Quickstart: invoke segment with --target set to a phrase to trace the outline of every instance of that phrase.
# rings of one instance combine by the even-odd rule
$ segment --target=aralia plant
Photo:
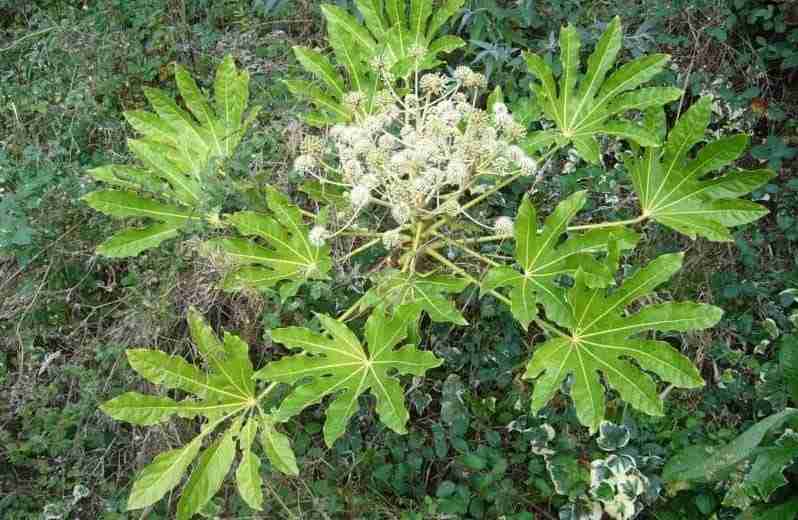
[[[719,307],[693,302],[640,303],[682,267],[682,254],[656,256],[623,280],[617,275],[622,257],[637,247],[646,224],[661,224],[693,238],[730,241],[729,228],[757,220],[767,210],[741,198],[771,178],[771,171],[725,170],[746,150],[746,136],[725,137],[694,150],[704,139],[711,111],[709,98],[698,99],[667,133],[663,106],[681,96],[679,89],[643,86],[663,69],[667,55],[646,56],[616,68],[622,33],[617,18],[609,25],[583,69],[580,65],[578,32],[569,26],[560,35],[562,72],[557,83],[549,64],[533,54],[526,55],[534,97],[551,129],[531,131],[510,113],[498,88],[486,97],[486,77],[462,65],[449,74],[438,72],[438,54],[456,48],[461,42],[437,33],[463,2],[451,1],[433,15],[424,1],[356,2],[366,25],[337,7],[324,6],[337,66],[319,53],[298,47],[297,56],[317,82],[288,81],[290,89],[308,96],[318,109],[308,120],[325,129],[306,138],[294,168],[306,178],[299,188],[312,203],[296,204],[274,187],[263,186],[259,207],[228,213],[210,204],[209,186],[226,175],[224,166],[246,129],[247,75],[226,58],[218,71],[211,103],[182,68],[175,71],[184,109],[161,92],[146,92],[155,112],[131,112],[126,117],[143,136],[129,144],[140,165],[98,167],[92,175],[112,188],[87,195],[88,204],[107,215],[157,221],[147,227],[124,230],[98,248],[106,256],[131,256],[186,231],[192,221],[211,223],[216,235],[205,247],[228,257],[230,267],[222,282],[226,290],[276,290],[287,299],[308,279],[333,277],[333,268],[381,244],[386,255],[370,271],[370,288],[336,316],[316,314],[320,330],[290,325],[270,331],[273,340],[294,352],[260,367],[252,367],[247,344],[229,333],[220,340],[196,312],[189,313],[192,339],[203,360],[198,366],[156,350],[129,349],[129,364],[145,379],[170,391],[169,396],[126,393],[101,406],[114,419],[146,427],[178,417],[200,422],[200,434],[184,446],[159,455],[136,476],[127,507],[135,509],[153,505],[189,475],[177,506],[178,519],[198,513],[219,489],[237,459],[235,481],[242,498],[256,510],[263,502],[260,450],[274,469],[293,476],[300,471],[281,424],[296,420],[307,406],[325,407],[324,439],[329,447],[344,433],[364,394],[373,395],[379,420],[396,433],[406,433],[410,416],[405,403],[402,375],[422,376],[443,362],[424,348],[424,319],[469,327],[454,298],[470,286],[506,305],[522,328],[537,327],[548,339],[534,346],[523,377],[532,382],[532,411],[539,411],[566,386],[580,422],[594,433],[604,419],[608,388],[641,413],[663,415],[660,382],[688,389],[704,385],[697,367],[671,343],[651,337],[652,332],[701,330],[714,326],[723,315]],[[513,184],[532,192],[554,155],[572,145],[586,161],[600,163],[600,140],[620,137],[629,144],[624,160],[640,205],[640,215],[630,220],[590,223],[577,221],[589,195],[582,190],[562,200],[548,216],[539,215],[532,195],[524,196],[517,215],[482,223],[475,209]],[[513,242],[512,259],[484,252],[483,245]]]

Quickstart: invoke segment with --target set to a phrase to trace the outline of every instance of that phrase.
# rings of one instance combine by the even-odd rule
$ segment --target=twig
[[[58,24],[50,27],[40,30],[30,34],[26,35],[4,48],[0,49],[0,53],[2,53],[10,50],[21,44],[25,40],[45,34],[57,28],[61,28]]]

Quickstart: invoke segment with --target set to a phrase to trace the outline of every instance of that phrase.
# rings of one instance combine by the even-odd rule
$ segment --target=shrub
[[[331,128],[305,139],[294,169],[307,179],[301,189],[315,202],[300,207],[273,186],[261,190],[267,207],[228,213],[213,200],[214,187],[225,175],[224,164],[246,129],[247,77],[227,58],[216,73],[214,109],[185,71],[178,67],[176,77],[187,112],[160,92],[146,91],[157,113],[128,112],[128,121],[146,137],[129,143],[142,165],[95,168],[92,175],[117,189],[91,193],[86,202],[111,216],[152,219],[158,224],[122,231],[99,247],[108,257],[133,255],[204,222],[225,236],[206,241],[205,248],[219,251],[233,263],[222,284],[229,290],[277,288],[285,299],[310,279],[327,277],[334,267],[375,247],[383,257],[370,272],[368,290],[337,317],[316,314],[321,332],[310,326],[272,329],[271,340],[298,352],[254,368],[245,342],[228,333],[220,341],[196,313],[189,314],[192,338],[203,359],[203,368],[153,350],[128,350],[128,362],[142,377],[185,398],[126,393],[104,404],[103,410],[116,419],[145,426],[177,417],[203,417],[201,433],[184,446],[158,455],[138,476],[127,505],[131,510],[152,505],[176,486],[196,458],[177,507],[179,519],[198,513],[220,488],[239,450],[241,457],[235,477],[241,497],[256,510],[262,505],[260,458],[252,449],[257,435],[270,465],[292,476],[300,471],[281,424],[291,421],[304,409],[327,400],[323,435],[329,447],[344,433],[363,393],[374,395],[379,420],[396,433],[406,433],[409,416],[400,375],[420,377],[443,361],[425,349],[424,320],[464,327],[470,325],[452,298],[472,288],[506,305],[524,330],[534,325],[547,337],[536,345],[523,377],[534,382],[531,410],[538,413],[565,387],[580,421],[592,435],[605,425],[607,393],[613,391],[630,406],[652,416],[664,415],[658,380],[683,388],[701,388],[704,380],[689,358],[668,342],[648,337],[648,332],[696,331],[714,326],[723,314],[717,306],[692,302],[644,303],[682,267],[682,253],[662,254],[619,277],[620,260],[642,242],[641,225],[659,224],[693,238],[730,242],[730,228],[751,222],[768,213],[762,206],[740,199],[773,177],[768,170],[717,172],[730,166],[747,148],[746,136],[723,137],[693,151],[704,139],[711,113],[709,97],[697,100],[667,132],[663,106],[682,95],[677,88],[643,86],[663,69],[667,55],[643,56],[614,69],[621,42],[621,25],[617,17],[600,38],[583,71],[580,65],[578,32],[571,25],[560,32],[562,74],[556,83],[550,65],[533,53],[525,56],[545,129],[528,133],[528,118],[514,118],[497,88],[486,98],[486,76],[462,66],[447,74],[435,71],[437,53],[460,44],[433,36],[461,4],[455,0],[433,15],[425,2],[412,2],[406,12],[382,12],[366,1],[359,3],[366,26],[336,7],[325,6],[334,50],[348,77],[344,80],[321,53],[296,48],[298,60],[334,92],[334,100],[311,84],[288,83],[296,91],[305,91],[322,110],[308,120]],[[629,145],[623,156],[641,211],[634,219],[593,223],[573,222],[589,200],[584,190],[563,199],[545,219],[538,219],[533,193],[554,154],[571,146],[588,162],[602,164],[601,144],[609,136]],[[526,191],[516,216],[481,222],[474,209],[514,185]],[[587,510],[628,519],[642,488],[625,502],[601,496],[597,484]],[[594,462],[617,477],[612,485],[649,482],[624,455]],[[485,249],[486,245],[512,243],[512,259]],[[350,252],[334,246],[345,239],[355,241]],[[361,334],[355,318],[368,314]],[[282,384],[291,389],[275,397]]]

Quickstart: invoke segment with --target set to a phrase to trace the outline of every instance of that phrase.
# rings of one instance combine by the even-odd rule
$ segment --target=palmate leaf
[[[293,95],[311,102],[317,110],[305,116],[307,122],[315,127],[350,121],[354,118],[372,113],[379,82],[378,73],[371,63],[378,56],[399,79],[406,79],[414,69],[425,70],[440,65],[439,56],[466,45],[463,40],[455,36],[436,36],[442,26],[461,9],[465,0],[447,0],[437,6],[426,0],[357,0],[356,5],[363,22],[339,6],[332,4],[321,4],[322,13],[327,23],[327,36],[333,51],[334,61],[317,51],[301,46],[294,47],[294,53],[301,65],[316,79],[317,83],[299,80],[284,80]],[[358,92],[365,95],[366,102],[356,110],[346,104],[344,98],[348,92]],[[414,47],[425,49],[424,57],[417,58],[411,56]]]
[[[669,135],[663,148],[646,148],[641,157],[628,159],[627,166],[644,215],[659,223],[691,237],[702,236],[713,241],[732,241],[732,236],[728,228],[749,223],[767,214],[768,210],[762,206],[739,198],[764,184],[775,175],[769,170],[733,171],[721,176],[706,176],[733,163],[747,149],[748,137],[740,134],[721,138],[704,146],[691,159],[690,152],[694,146],[704,140],[705,133],[710,121],[712,100],[708,97],[703,97],[681,116]],[[647,113],[647,126],[657,133],[664,133],[664,116]]]
[[[442,361],[429,352],[420,351],[413,345],[407,345],[397,350],[393,349],[407,336],[408,318],[402,314],[389,318],[378,309],[371,314],[366,323],[365,334],[368,351],[346,325],[326,315],[317,315],[326,333],[320,334],[299,326],[272,330],[272,340],[293,349],[303,349],[302,353],[286,357],[271,363],[257,372],[254,378],[295,385],[294,389],[285,397],[275,415],[276,420],[286,421],[307,407],[319,403],[329,395],[332,399],[327,409],[324,430],[325,443],[330,446],[344,433],[349,420],[359,408],[358,397],[369,389],[376,399],[376,409],[382,422],[396,433],[405,433],[409,414],[404,401],[404,393],[399,381],[393,374],[422,376],[428,370],[439,366]]]
[[[176,518],[187,520],[202,509],[219,490],[233,464],[237,449],[241,452],[241,461],[236,472],[236,481],[243,499],[256,510],[262,505],[260,459],[251,449],[259,431],[264,454],[277,470],[290,475],[299,473],[288,438],[276,429],[274,417],[264,414],[259,406],[248,345],[236,336],[226,332],[221,341],[193,308],[188,318],[192,341],[208,368],[204,371],[180,357],[149,349],[129,349],[126,356],[132,368],[151,383],[191,395],[181,400],[132,392],[126,393],[103,404],[100,408],[114,419],[144,426],[163,422],[174,416],[205,418],[200,433],[185,446],[160,454],[138,474],[132,487],[127,506],[129,510],[145,508],[155,503],[180,484],[184,475],[196,459],[177,505]],[[204,440],[221,428],[224,432],[203,449]]]
[[[381,306],[396,313],[405,313],[409,316],[417,316],[423,311],[427,313],[432,321],[439,322],[448,322],[460,325],[469,324],[449,299],[448,295],[460,293],[469,285],[469,281],[459,277],[450,275],[407,273],[392,269],[384,271],[361,301],[361,308]]]
[[[683,331],[705,329],[718,323],[723,311],[715,306],[686,302],[645,306],[634,314],[625,315],[624,310],[630,303],[649,294],[682,267],[682,254],[666,254],[655,259],[608,295],[605,289],[588,287],[581,272],[577,273],[574,286],[568,291],[567,300],[571,318],[568,333],[547,341],[535,350],[523,377],[536,380],[531,407],[535,413],[548,403],[569,375],[573,377],[570,394],[580,422],[595,432],[604,418],[605,397],[600,375],[627,402],[637,409],[651,415],[662,415],[663,404],[658,395],[654,381],[641,370],[651,371],[665,381],[682,388],[702,387],[704,383],[693,363],[666,342],[639,338],[639,334],[646,331]],[[640,368],[628,361],[633,359]]]
[[[561,242],[560,237],[566,232],[568,225],[587,200],[586,192],[580,191],[562,201],[539,229],[535,208],[527,197],[523,200],[514,225],[515,243],[515,259],[520,268],[520,272],[508,266],[495,267],[488,272],[482,284],[483,291],[506,286],[510,288],[511,313],[526,328],[538,315],[537,305],[542,304],[548,318],[563,326],[570,326],[573,320],[565,298],[565,289],[557,284],[557,278],[563,274],[573,275],[577,269],[581,269],[583,279],[592,287],[605,287],[613,283],[614,273],[605,262],[595,260],[596,253],[608,250],[608,243],[615,243],[619,249],[633,249],[639,238],[638,234],[625,228],[592,230],[582,233],[571,233],[566,241]]]
[[[89,170],[90,176],[114,189],[92,192],[82,199],[96,210],[117,218],[134,217],[158,222],[145,227],[123,230],[99,246],[98,253],[111,257],[133,256],[175,237],[190,223],[208,218],[208,184],[223,174],[215,162],[232,155],[257,113],[257,108],[244,117],[249,95],[249,77],[246,71],[238,71],[232,57],[228,56],[218,67],[214,84],[214,102],[209,101],[185,69],[176,64],[175,76],[181,97],[188,110],[182,108],[164,92],[150,88],[145,89],[145,94],[155,112],[139,110],[125,112],[126,119],[142,137],[129,140],[129,148],[142,166],[108,165]]]
[[[620,117],[630,110],[643,110],[653,106],[661,106],[681,97],[682,91],[672,87],[653,87],[637,89],[661,71],[669,59],[668,55],[658,54],[641,57],[620,67],[607,78],[621,48],[622,32],[620,20],[617,16],[605,30],[588,60],[586,73],[580,78],[580,39],[577,30],[571,26],[562,28],[560,34],[562,73],[557,86],[551,68],[539,55],[526,54],[527,69],[540,81],[532,85],[532,89],[547,118],[554,122],[556,128],[531,133],[525,146],[531,153],[556,143],[562,146],[571,143],[582,158],[591,163],[600,163],[600,150],[596,135],[601,134],[615,136],[646,146],[659,146],[659,138],[648,129]]]
[[[329,245],[318,247],[310,243],[308,226],[303,222],[299,209],[291,204],[282,194],[271,188],[266,188],[267,200],[270,215],[248,211],[229,215],[228,221],[240,234],[255,240],[239,238],[213,240],[209,245],[216,246],[239,266],[225,277],[223,287],[228,290],[238,290],[245,287],[257,289],[271,288],[284,281],[295,291],[301,283],[309,279],[325,279],[332,266]]]

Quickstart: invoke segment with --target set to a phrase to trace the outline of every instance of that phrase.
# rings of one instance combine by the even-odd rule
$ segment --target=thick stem
[[[482,289],[482,283],[466,271],[453,263],[432,249],[426,253],[454,271],[463,276]],[[534,321],[540,329],[552,335],[567,337],[563,332],[539,318],[535,318]],[[495,290],[490,289],[485,291],[508,306],[512,305],[511,300]]]
[[[500,264],[469,248],[465,246],[460,242],[451,239],[439,233],[434,233],[434,235],[445,242],[461,250],[470,256],[475,258],[492,266],[496,266],[500,265]]]
[[[519,171],[493,187],[463,205],[461,209],[464,211],[483,201],[483,200],[504,188],[526,174],[525,172]],[[426,234],[429,234],[435,231],[446,223],[446,219],[441,219],[436,222],[427,228]],[[548,152],[540,159],[540,163],[543,164],[560,148],[556,147]]]
[[[345,321],[358,311],[358,308],[361,302],[365,295],[363,295],[355,301],[355,303],[351,306],[341,315],[336,320],[343,322]]]
[[[515,237],[512,235],[493,235],[474,238],[457,239],[457,242],[463,244],[478,243],[482,243],[498,241],[509,240]]]
[[[353,250],[344,256],[340,261],[344,262],[355,256],[360,253],[378,244],[382,241],[382,238],[376,238],[368,242]]]
[[[482,288],[481,282],[466,271],[450,261],[433,249],[424,251],[430,256],[467,279],[472,283]],[[491,289],[486,291],[499,300],[508,305],[512,304],[509,299],[496,291]]]
[[[418,222],[416,225],[416,228],[411,250],[409,255],[404,258],[403,271],[407,271],[409,269],[414,272],[415,268],[415,264],[419,251],[419,246],[422,234],[424,228],[422,222]]]
[[[277,382],[273,382],[266,387],[256,398],[256,402],[258,402],[258,403],[276,387],[278,383]]]
[[[628,225],[633,225],[644,221],[649,217],[645,213],[634,219],[599,223],[595,224],[589,224],[573,226],[569,226],[566,230],[571,231],[598,229],[616,227]]]

